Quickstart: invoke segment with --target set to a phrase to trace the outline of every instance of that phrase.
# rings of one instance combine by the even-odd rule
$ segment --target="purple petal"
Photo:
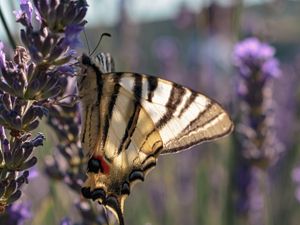
[[[20,6],[21,10],[25,13],[28,20],[30,20],[32,17],[33,8],[32,3],[28,0],[20,0]]]
[[[17,21],[19,21],[22,17],[24,12],[21,10],[14,10],[13,12],[15,15]]]
[[[264,73],[265,77],[279,77],[281,73],[281,70],[279,68],[279,63],[277,59],[272,58],[272,59],[269,60],[264,63],[262,67],[263,75]]]
[[[80,37],[79,38],[80,33],[83,29],[83,26],[79,25],[69,25],[71,26],[67,26],[65,30],[65,37],[64,42],[63,44],[72,48],[74,48],[80,46],[81,46]]]
[[[35,17],[37,21],[41,24],[42,22],[42,18],[38,10],[35,10]]]
[[[257,70],[261,71],[265,78],[274,77],[278,77],[280,74],[279,63],[274,57],[275,49],[266,43],[260,42],[257,38],[248,38],[236,44],[234,50],[233,58],[235,66],[239,69],[240,75],[243,77],[249,77],[253,71],[257,71]]]
[[[0,68],[2,69],[6,68],[6,59],[5,54],[3,50],[4,49],[4,45],[3,42],[0,41]]]
[[[21,23],[26,26],[30,25],[31,24],[31,20],[33,11],[33,7],[31,2],[28,0],[20,0],[20,10],[16,10],[12,12],[15,14],[17,21]]]

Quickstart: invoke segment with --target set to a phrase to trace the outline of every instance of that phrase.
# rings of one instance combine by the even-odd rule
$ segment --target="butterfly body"
[[[88,169],[88,178],[82,190],[83,196],[95,200],[111,209],[119,220],[119,224],[124,224],[123,217],[123,207],[125,198],[129,195],[132,185],[138,180],[143,181],[147,172],[155,166],[159,154],[173,153],[183,150],[201,142],[223,136],[231,132],[233,126],[229,117],[219,104],[203,95],[177,84],[156,77],[133,73],[113,72],[113,64],[104,60],[109,58],[104,55],[94,62],[87,56],[83,55],[81,60],[83,76],[78,79],[78,88],[82,106],[82,121],[81,142],[89,158]]]

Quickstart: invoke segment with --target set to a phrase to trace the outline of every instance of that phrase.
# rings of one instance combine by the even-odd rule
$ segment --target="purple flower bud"
[[[0,138],[1,144],[6,138],[6,136],[5,131],[3,126],[0,126]]]
[[[9,141],[5,138],[2,142],[2,148],[4,152],[5,153],[6,153],[10,152],[9,148],[10,150]]]
[[[31,142],[34,147],[42,146],[43,144],[44,139],[45,141],[45,136],[43,134],[39,133],[35,138],[31,140]]]
[[[28,0],[20,0],[20,10],[16,10],[12,12],[15,14],[17,21],[22,23],[25,26],[31,26],[31,21],[33,10],[32,3]]]

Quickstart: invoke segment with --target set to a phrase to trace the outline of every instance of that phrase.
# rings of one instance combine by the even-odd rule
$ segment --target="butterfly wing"
[[[122,77],[119,82],[121,86],[134,96],[136,96],[132,90],[136,76],[140,77],[142,87],[141,96],[139,96],[142,107],[146,110],[155,125],[156,130],[158,130],[163,143],[163,147],[162,154],[168,153],[172,153],[186,149],[201,142],[215,139],[224,136],[232,131],[233,127],[233,123],[224,109],[215,101],[202,94],[181,86],[175,83],[151,76],[129,73],[117,74]]]

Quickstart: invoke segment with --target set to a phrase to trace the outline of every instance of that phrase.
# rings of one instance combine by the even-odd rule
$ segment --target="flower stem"
[[[3,14],[1,7],[0,8],[0,18],[5,30],[9,40],[11,46],[14,50],[16,48],[16,44],[14,39],[9,29],[6,21]]]

